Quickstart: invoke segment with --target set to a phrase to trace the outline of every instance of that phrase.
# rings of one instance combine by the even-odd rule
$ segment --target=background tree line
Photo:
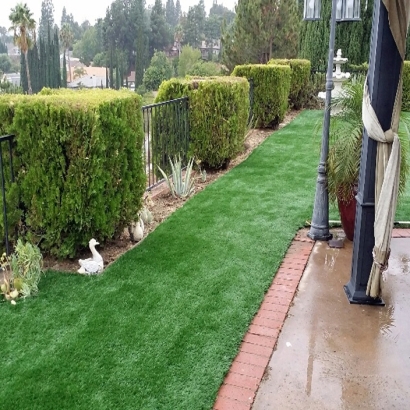
[[[239,0],[234,12],[215,1],[207,14],[203,0],[199,0],[184,13],[181,9],[180,0],[156,0],[152,6],[147,7],[144,0],[114,0],[105,12],[105,16],[98,19],[93,25],[87,20],[79,24],[64,7],[59,25],[55,22],[53,0],[43,0],[39,23],[35,30],[37,39],[29,37],[30,28],[26,29],[27,45],[20,44],[22,81],[24,89],[28,91],[27,71],[32,70],[34,91],[43,86],[65,86],[67,81],[72,81],[71,70],[65,71],[66,61],[70,69],[70,57],[78,57],[83,64],[107,67],[107,85],[117,88],[124,85],[131,72],[135,71],[136,88],[143,84],[148,90],[170,76],[191,74],[198,75],[213,75],[222,73],[217,66],[205,63],[203,54],[198,51],[202,45],[209,49],[205,59],[209,61],[215,60],[226,67],[227,74],[237,65],[249,63],[265,63],[272,58],[306,58],[310,60],[314,69],[325,70],[327,61],[331,0],[322,0],[322,19],[317,22],[303,22],[303,2],[296,0],[285,1],[277,0]],[[336,49],[341,48],[350,65],[360,65],[367,62],[369,53],[373,0],[361,1],[361,22],[338,23],[336,30]],[[6,41],[10,39],[7,28],[0,28],[0,71],[7,72],[17,67],[7,55]],[[217,58],[212,47],[221,47],[221,55]],[[63,54],[63,68],[59,69],[59,54]],[[171,50],[175,58],[168,59]],[[29,20],[33,18],[28,10]]]

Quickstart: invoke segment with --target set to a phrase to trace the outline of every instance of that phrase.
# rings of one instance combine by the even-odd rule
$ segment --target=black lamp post
[[[330,116],[331,94],[334,85],[333,80],[333,66],[335,35],[336,21],[356,21],[360,20],[360,0],[332,0],[332,6],[330,27],[329,52],[326,80],[326,91],[325,108],[323,125],[321,150],[316,187],[315,199],[311,227],[307,235],[312,239],[326,241],[332,238],[329,229],[329,203],[327,185],[328,181],[327,176],[326,163],[329,150],[329,138]],[[304,20],[320,20],[321,0],[304,0]]]

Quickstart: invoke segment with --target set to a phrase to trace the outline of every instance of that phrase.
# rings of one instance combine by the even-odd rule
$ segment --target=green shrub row
[[[268,62],[268,64],[289,65],[292,71],[291,78],[291,84],[289,98],[289,103],[291,107],[295,109],[299,109],[304,106],[308,96],[308,92],[307,92],[310,79],[311,69],[311,64],[309,60],[301,59],[273,59]]]
[[[254,126],[258,128],[274,128],[283,120],[288,108],[288,101],[291,83],[291,70],[289,65],[264,65],[259,64],[255,65],[244,65],[236,66],[231,76],[244,77],[248,79],[251,78],[254,84],[253,93],[253,104],[252,108],[253,122]]]
[[[42,250],[61,257],[71,257],[93,237],[102,242],[119,234],[140,209],[146,181],[141,151],[144,137],[142,124],[141,97],[132,92],[96,89],[79,91],[59,90],[54,91],[46,90],[34,96],[0,96],[0,133],[15,133],[17,142],[14,162],[16,181],[8,190],[8,206],[10,210],[18,209],[18,215],[14,214],[10,219],[11,228],[18,226],[21,234],[34,243],[39,243]]]
[[[249,109],[249,85],[246,79],[231,77],[193,77],[184,79],[176,78],[163,82],[160,87],[155,102],[160,102],[187,96],[189,100],[189,118],[190,140],[189,155],[194,156],[196,160],[211,168],[219,168],[224,166],[243,149],[246,132]]]

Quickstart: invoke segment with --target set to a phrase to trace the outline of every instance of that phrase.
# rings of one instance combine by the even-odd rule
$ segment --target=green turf
[[[323,114],[319,111],[305,111],[288,126],[272,135],[245,161],[190,200],[147,237],[139,246],[128,252],[97,278],[50,272],[40,281],[40,296],[22,301],[16,306],[4,303],[0,305],[1,362],[0,373],[0,409],[7,409],[148,409],[210,409],[223,378],[237,352],[238,346],[270,283],[296,231],[311,217],[319,149],[319,136],[312,137],[313,125]]]

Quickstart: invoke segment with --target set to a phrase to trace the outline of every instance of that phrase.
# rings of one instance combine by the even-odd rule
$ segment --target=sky
[[[81,24],[84,20],[89,20],[92,25],[98,17],[104,18],[107,7],[109,7],[113,0],[98,0],[94,1],[74,0],[53,0],[54,10],[54,18],[56,23],[60,25],[62,10],[65,5],[68,14],[73,14],[75,21]],[[11,9],[19,2],[26,3],[33,14],[34,19],[38,22],[40,18],[42,0],[1,0],[0,19],[0,25],[9,29],[10,23],[8,18]],[[182,11],[188,11],[189,7],[198,4],[199,0],[180,0]],[[237,0],[218,0],[217,3],[229,8],[233,10]],[[207,14],[213,3],[213,0],[205,0],[205,7]],[[147,5],[153,4],[155,0],[147,0]],[[163,0],[164,5],[167,0]]]

